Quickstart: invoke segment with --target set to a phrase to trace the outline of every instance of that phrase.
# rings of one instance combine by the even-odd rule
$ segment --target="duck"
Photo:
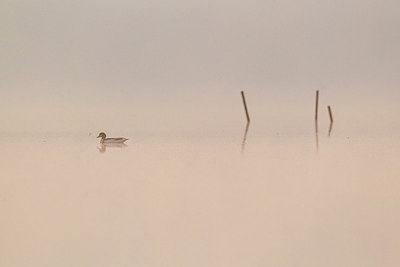
[[[102,144],[123,143],[129,139],[123,137],[115,138],[106,138],[106,134],[104,132],[100,132],[97,138],[101,138],[100,143]]]

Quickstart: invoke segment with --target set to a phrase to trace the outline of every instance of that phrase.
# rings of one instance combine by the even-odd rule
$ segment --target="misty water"
[[[149,134],[125,133],[129,140],[126,147],[102,147],[96,137],[97,133],[1,133],[2,147],[0,157],[0,208],[2,215],[0,222],[0,262],[2,266],[394,266],[400,262],[400,197],[399,134],[389,134],[390,130],[372,134],[354,130],[349,132],[339,124],[334,126],[329,138],[327,124],[319,125],[318,137],[314,131],[314,125],[311,121],[303,130],[296,132],[284,129],[265,132],[253,122],[244,141],[245,125],[236,127],[232,133],[212,131],[201,133]]]
[[[369,266],[400,267],[400,126],[399,122],[400,84],[400,0],[357,0],[177,1],[102,1],[2,0],[0,6],[0,267],[52,266],[243,266],[304,267]],[[99,146],[98,132],[105,132],[108,136],[129,138],[125,146]],[[245,91],[251,122],[247,133],[240,91]],[[320,92],[318,133],[314,130],[315,90]],[[328,106],[332,106],[334,123],[331,133],[329,125]]]

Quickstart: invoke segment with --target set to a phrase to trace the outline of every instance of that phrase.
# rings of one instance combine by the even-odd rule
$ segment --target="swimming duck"
[[[100,132],[98,136],[97,137],[97,138],[101,138],[100,143],[104,144],[117,143],[123,143],[129,139],[121,137],[119,138],[106,138],[106,134],[104,132]]]

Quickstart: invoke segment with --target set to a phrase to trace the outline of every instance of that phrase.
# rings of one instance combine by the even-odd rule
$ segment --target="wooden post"
[[[319,95],[319,90],[317,90],[316,93],[316,100],[315,115],[315,119],[317,122],[318,118],[318,109]]]
[[[244,93],[242,90],[241,93],[242,98],[245,111],[248,123],[249,121],[250,123],[250,119],[248,111],[246,102],[245,98]]]
[[[333,118],[331,108],[332,107],[328,106],[328,110],[330,118],[331,123],[333,123]]]

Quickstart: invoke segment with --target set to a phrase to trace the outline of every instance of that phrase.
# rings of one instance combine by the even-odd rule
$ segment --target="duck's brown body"
[[[106,138],[106,134],[103,132],[101,132],[97,137],[97,138],[101,138],[100,143],[106,144],[109,143],[123,143],[129,139],[123,137],[117,138]]]

